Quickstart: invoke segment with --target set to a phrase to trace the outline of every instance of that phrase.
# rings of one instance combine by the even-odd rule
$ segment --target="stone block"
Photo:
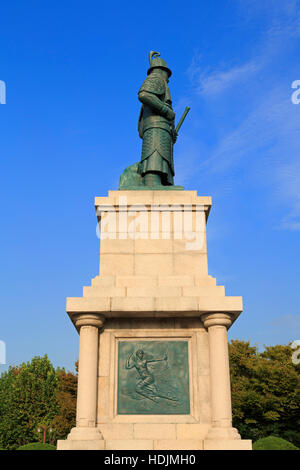
[[[126,297],[124,298],[113,298],[112,301],[112,308],[111,306],[112,311],[117,312],[127,311],[128,312],[133,312],[154,311],[154,298],[145,298],[141,297],[137,298],[131,297]]]
[[[111,254],[117,253],[118,254],[133,254],[134,252],[134,240],[128,238],[123,240],[117,239],[101,239],[100,244],[100,257],[102,257],[102,255],[106,253]]]
[[[114,204],[114,196],[110,197],[110,198],[106,196],[107,197],[95,197],[94,202],[96,207],[98,207],[100,205]]]
[[[196,311],[198,307],[198,303],[197,298],[193,297],[163,297],[155,299],[156,305],[156,311],[164,311],[172,312],[184,311],[182,312]]]
[[[148,205],[153,203],[153,196],[155,191],[150,190],[148,191],[144,190],[138,191],[140,190],[129,191],[131,190],[125,190],[119,191],[109,190],[109,199],[112,199],[114,202],[114,204],[124,203],[126,198],[128,206],[139,204],[143,204]]]
[[[158,285],[158,281],[157,277],[143,276],[117,276],[116,279],[116,286],[119,287],[133,287],[131,288],[143,287],[147,286],[148,287],[155,287]]]
[[[226,439],[220,440],[211,439],[207,440],[204,440],[204,444],[203,449],[206,450],[252,450],[252,441],[250,440],[238,440],[240,439],[232,440],[224,440]]]
[[[179,275],[183,275],[185,274],[190,275],[194,275],[203,277],[207,275],[207,258],[206,254],[199,254],[191,252],[187,252],[185,253],[178,253],[174,254],[174,274]]]
[[[154,240],[149,239],[145,240],[135,240],[134,245],[134,247],[135,253],[140,254],[147,254],[164,253],[172,253],[173,251],[173,243],[169,240],[162,239]]]
[[[197,361],[198,373],[198,377],[203,376],[209,376],[210,375],[209,352],[209,337],[208,333],[204,328],[201,332],[197,332]]]
[[[209,397],[209,401],[202,399],[203,400],[199,400],[199,418],[201,422],[211,422],[212,418],[212,413],[210,399],[210,395]],[[200,386],[200,394],[201,392],[202,388]],[[206,379],[204,376],[204,380]]]
[[[148,276],[169,275],[173,274],[173,254],[135,254],[135,260],[134,273],[138,276]]]
[[[153,439],[176,439],[176,424],[160,424],[162,423],[152,424],[149,423],[145,424],[140,424],[136,423],[138,424],[134,424],[134,439],[146,439],[144,440]]]
[[[232,297],[234,296],[222,297],[204,296],[198,298],[198,308],[200,312],[241,312],[243,309],[242,301],[242,297]]]
[[[135,440],[131,439],[127,440],[118,440],[112,439],[114,440],[106,440],[105,442],[106,444],[105,449],[108,450],[153,450],[153,440]]]
[[[127,288],[127,296],[130,297],[177,297],[181,296],[182,292],[180,287],[177,287],[172,286],[168,287],[143,287]]]
[[[134,254],[109,254],[105,253],[101,254],[100,263],[100,275],[103,276],[119,275],[122,276],[129,276],[134,274]]]
[[[203,440],[197,439],[168,440],[160,439],[162,440],[154,440],[154,450],[203,450]]]
[[[224,286],[203,286],[199,287],[183,287],[183,296],[191,297],[212,296],[225,296],[225,290]]]
[[[203,441],[204,440],[207,434],[209,428],[209,424],[193,424],[187,423],[189,424],[185,424],[181,423],[183,424],[177,424],[177,439],[180,440],[199,440]]]
[[[123,286],[123,288],[119,287],[93,287],[87,286],[83,287],[83,296],[86,297],[98,297],[96,298],[103,297],[125,297],[126,295],[126,290]]]
[[[105,448],[105,441],[103,440],[58,440],[57,443],[57,450],[104,450]]]
[[[201,233],[199,234],[194,234],[192,238],[187,238],[183,237],[183,239],[175,240],[173,242],[173,252],[176,253],[191,253],[195,254],[196,253],[207,254],[206,239],[205,233]]]
[[[185,287],[190,286],[194,286],[194,278],[195,277],[186,275],[184,276],[176,275],[178,276],[172,275],[174,276],[159,276],[158,279],[158,285],[161,286],[167,286],[165,287],[172,286]]]
[[[213,276],[206,275],[205,277],[195,276],[195,278],[194,283],[196,287],[209,286],[216,286],[216,278],[211,277]]]
[[[91,285],[94,287],[101,287],[99,288],[111,287],[115,286],[115,276],[97,276],[93,279],[92,280]]]
[[[105,377],[109,376],[110,370],[110,358],[111,350],[110,352],[111,340],[111,335],[104,330],[99,337],[99,351],[98,372],[98,376],[102,376]]]
[[[97,298],[71,297],[67,298],[66,308],[67,312],[77,313],[96,312],[105,312],[110,311],[110,299],[105,297]]]
[[[97,425],[101,428],[102,423],[110,422],[111,419],[109,410],[110,396],[110,388],[109,379],[108,375],[103,377],[98,377],[98,397],[102,397],[97,401]]]
[[[100,424],[99,429],[100,429],[104,439],[107,440],[128,440],[133,439],[133,424],[128,424],[110,423]]]
[[[189,204],[193,202],[196,202],[197,198],[197,191],[155,191],[153,195],[153,203],[156,204]]]

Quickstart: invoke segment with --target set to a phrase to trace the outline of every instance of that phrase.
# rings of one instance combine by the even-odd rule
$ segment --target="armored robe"
[[[149,172],[160,173],[163,185],[173,185],[174,170],[173,157],[173,144],[175,140],[174,119],[170,120],[166,117],[169,109],[172,109],[172,105],[170,93],[167,81],[158,71],[153,70],[143,83],[139,91],[139,99],[142,103],[139,119],[139,126],[138,124],[139,135],[143,140],[141,161],[139,165],[139,172],[143,177]]]

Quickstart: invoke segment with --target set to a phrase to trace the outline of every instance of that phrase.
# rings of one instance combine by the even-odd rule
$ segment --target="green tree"
[[[300,423],[300,380],[299,367],[293,364],[291,358],[293,350],[288,346],[279,345],[265,348],[264,352],[260,353],[247,342],[235,340],[229,346],[232,392],[233,418],[234,426],[238,428],[243,438],[255,440],[271,435],[286,438],[298,446],[300,437],[298,431]]]
[[[57,373],[46,355],[43,357],[35,357],[29,362],[21,364],[19,367],[11,367],[7,372],[2,374],[0,378],[0,447],[7,449],[14,449],[20,446],[40,439],[37,429],[39,424],[45,424],[50,425],[58,412],[59,406],[57,397],[58,381]]]
[[[59,406],[58,413],[54,418],[53,423],[54,428],[57,439],[64,439],[70,431],[72,427],[75,427],[76,423],[76,408],[77,386],[77,375],[70,372],[67,372],[63,369],[57,371],[58,381],[58,388],[56,394]]]

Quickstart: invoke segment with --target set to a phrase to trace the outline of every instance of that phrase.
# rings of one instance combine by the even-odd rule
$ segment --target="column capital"
[[[209,314],[205,314],[201,315],[201,319],[203,323],[205,328],[208,328],[212,326],[224,326],[228,329],[232,324],[233,320],[231,314],[227,313],[207,313]]]
[[[91,326],[96,327],[100,330],[102,328],[105,322],[105,316],[101,314],[91,314],[87,313],[85,314],[80,314],[75,316],[74,321],[75,325],[78,330],[83,326]]]

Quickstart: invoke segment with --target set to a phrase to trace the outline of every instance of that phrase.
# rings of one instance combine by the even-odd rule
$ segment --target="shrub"
[[[284,439],[278,437],[272,436],[271,436],[264,438],[260,439],[253,444],[253,450],[299,450],[298,448],[288,441]]]

